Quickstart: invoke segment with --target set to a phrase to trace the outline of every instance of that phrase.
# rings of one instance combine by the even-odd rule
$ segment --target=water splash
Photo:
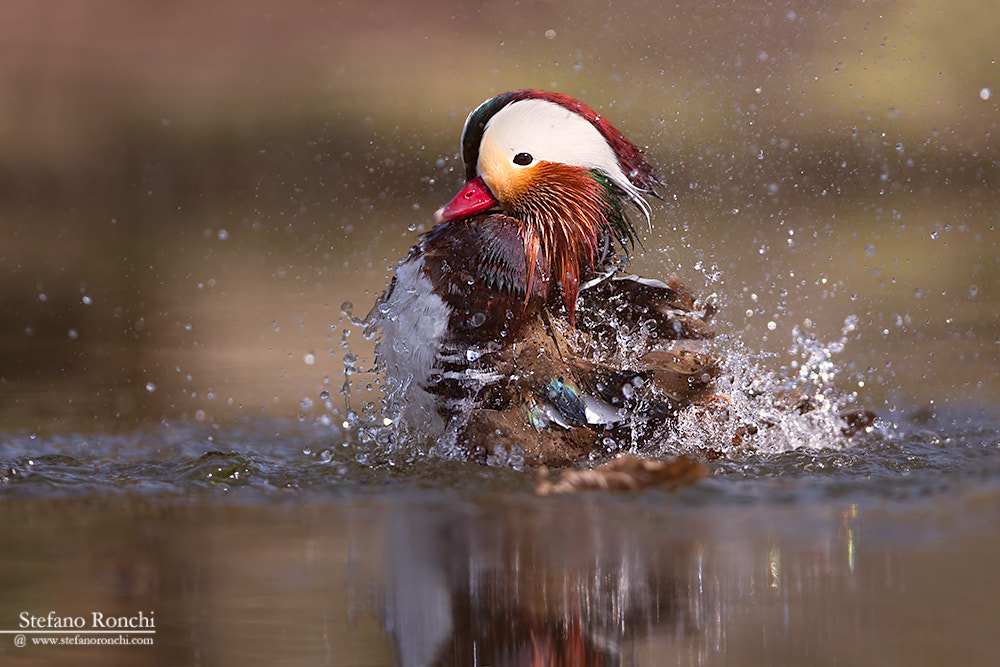
[[[839,339],[827,344],[796,326],[790,351],[796,358],[788,371],[776,372],[768,367],[764,356],[748,350],[742,341],[734,339],[724,342],[723,371],[715,385],[718,400],[714,404],[688,407],[678,415],[676,429],[659,433],[664,448],[675,451],[710,450],[732,459],[751,453],[779,453],[802,449],[810,450],[843,448],[849,441],[845,434],[848,426],[841,412],[857,400],[856,394],[841,392],[835,384],[839,370],[834,358],[843,351],[850,333],[857,329],[858,319],[854,314],[846,319]]]
[[[841,412],[856,400],[856,394],[842,392],[834,386],[840,370],[835,360],[859,325],[857,316],[847,317],[838,339],[826,342],[796,325],[789,351],[795,361],[777,371],[772,369],[774,358],[749,349],[741,340],[723,335],[712,343],[713,351],[720,357],[722,371],[715,381],[713,398],[681,409],[675,419],[665,423],[640,396],[631,399],[624,434],[605,438],[590,458],[594,461],[625,451],[657,456],[696,451],[731,459],[801,450],[841,449],[849,443]],[[344,417],[342,426],[354,435],[355,460],[364,465],[410,463],[422,459],[467,460],[471,452],[457,439],[464,424],[463,415],[454,416],[441,437],[429,437],[427,431],[403,418],[405,411],[406,383],[386,385],[378,367],[364,368],[350,347],[347,330],[340,339],[344,348]],[[598,308],[595,317],[612,319],[614,335],[604,351],[605,357],[625,368],[650,350],[671,345],[643,326],[630,328],[614,320],[615,314]],[[366,339],[378,338],[381,323],[394,315],[379,301],[364,320],[354,317],[348,303],[343,312],[354,325],[363,328]],[[509,443],[496,443],[486,463],[492,466],[520,469],[526,464],[522,451]],[[358,411],[352,401],[356,383],[365,381],[383,390],[381,403],[368,402]],[[716,294],[698,304],[699,308],[710,309]],[[466,351],[474,356],[481,353],[477,348]],[[465,418],[475,406],[466,405]],[[377,344],[393,344],[380,339]]]

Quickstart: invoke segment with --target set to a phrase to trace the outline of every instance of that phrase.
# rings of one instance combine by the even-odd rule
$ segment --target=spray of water
[[[654,456],[696,451],[736,459],[748,454],[777,453],[798,449],[842,448],[848,443],[840,412],[856,400],[856,395],[839,391],[834,384],[839,372],[835,359],[859,324],[855,315],[847,318],[837,340],[824,342],[798,326],[793,329],[790,351],[795,361],[779,372],[769,368],[769,358],[748,348],[741,340],[723,335],[712,344],[722,361],[722,371],[715,382],[715,398],[682,409],[674,421],[665,423],[650,419],[639,402],[629,419],[627,438],[606,438],[591,458],[596,460],[625,451]],[[404,427],[394,416],[406,407],[400,405],[399,393],[381,383],[377,366],[365,367],[350,348],[350,331],[342,333],[345,382],[340,392],[344,400],[343,425],[351,434],[357,463],[405,462],[424,457],[463,459],[469,452],[458,437],[460,420],[443,437],[430,442],[409,425]],[[623,366],[660,343],[644,329],[630,329],[621,325],[610,352]],[[499,444],[488,461],[489,465],[520,468],[525,460],[518,447]],[[353,317],[349,303],[344,305],[344,315],[370,339],[379,336],[377,318],[391,316],[375,308],[366,319]],[[384,389],[381,405],[371,401],[356,410],[353,397],[358,382]]]
[[[711,450],[729,458],[737,458],[746,453],[777,453],[798,449],[841,448],[849,442],[844,434],[846,424],[840,413],[856,400],[856,394],[839,391],[835,385],[838,369],[834,357],[843,351],[850,333],[856,329],[857,317],[851,316],[846,319],[839,340],[825,343],[795,326],[790,351],[796,358],[787,373],[775,372],[768,367],[766,358],[749,350],[742,341],[734,339],[723,341],[723,371],[715,382],[717,400],[707,405],[689,407],[679,413],[676,427],[661,430],[657,435],[663,448],[674,451]]]

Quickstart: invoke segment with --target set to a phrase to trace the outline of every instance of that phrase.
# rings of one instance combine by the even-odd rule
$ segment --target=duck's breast
[[[392,287],[379,306],[378,318],[382,334],[376,349],[377,362],[383,374],[387,399],[393,419],[403,419],[409,427],[439,431],[443,429],[443,420],[438,413],[435,396],[428,391],[438,363],[442,343],[445,337],[452,309],[434,290],[434,285],[424,272],[424,256],[417,254],[398,267]]]

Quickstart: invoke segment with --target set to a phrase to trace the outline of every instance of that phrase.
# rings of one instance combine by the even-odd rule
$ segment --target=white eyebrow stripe
[[[512,102],[493,115],[485,125],[479,153],[498,151],[511,160],[518,152],[528,152],[537,160],[553,162],[600,170],[640,208],[648,220],[650,216],[650,207],[643,197],[641,189],[635,186],[623,171],[616,154],[600,131],[584,117],[552,101],[534,98]],[[492,151],[483,150],[488,143]]]

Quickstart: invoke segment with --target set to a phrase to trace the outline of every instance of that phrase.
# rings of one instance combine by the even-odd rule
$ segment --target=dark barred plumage
[[[425,235],[418,246],[418,254],[423,258],[423,271],[431,281],[435,291],[452,310],[446,340],[454,343],[475,344],[490,340],[515,339],[547,297],[550,278],[548,266],[538,258],[528,258],[523,250],[520,221],[501,214],[489,214],[439,225]]]

